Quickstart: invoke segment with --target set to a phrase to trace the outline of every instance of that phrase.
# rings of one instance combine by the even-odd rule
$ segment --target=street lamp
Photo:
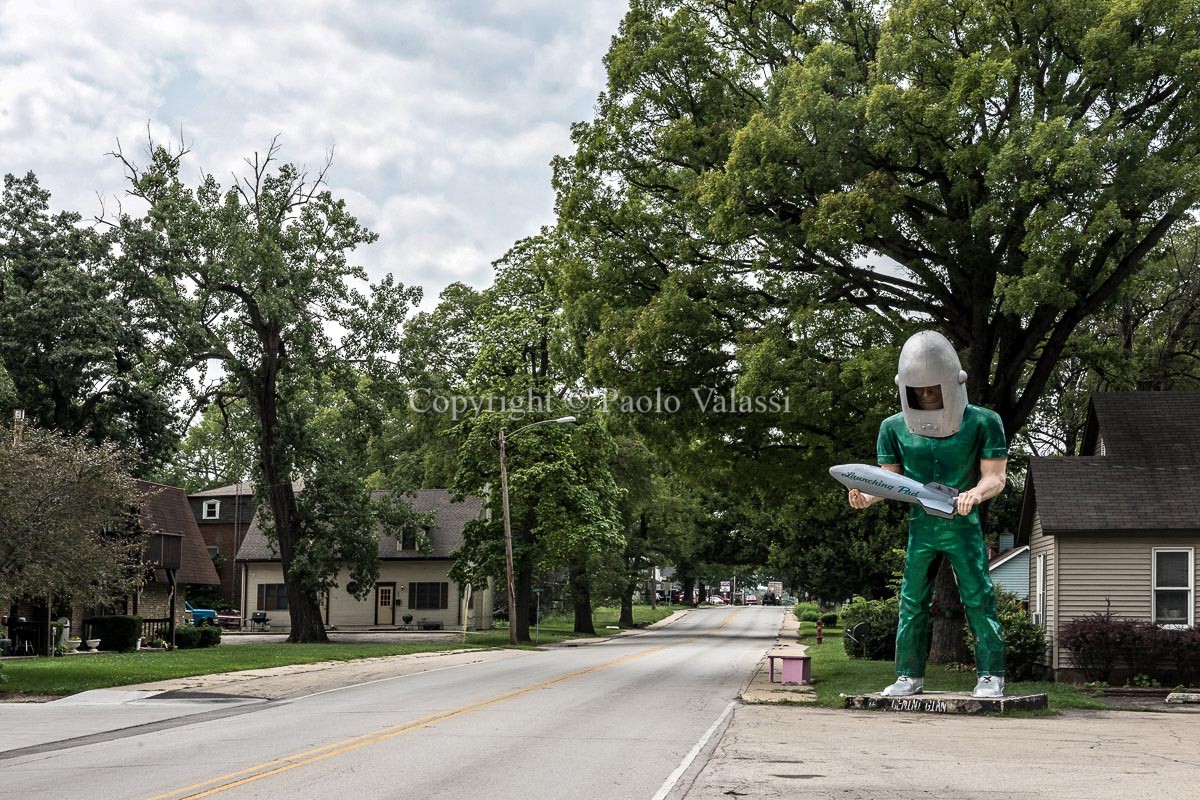
[[[505,450],[506,436],[502,427],[498,434],[502,500],[503,524],[505,537],[506,559],[507,594],[510,635],[510,643],[515,646],[518,644],[515,624],[517,611],[516,607],[512,537],[510,517]],[[543,420],[526,425],[508,434],[510,438],[529,428],[548,423],[565,424],[576,422],[575,416],[566,416],[557,419]]]

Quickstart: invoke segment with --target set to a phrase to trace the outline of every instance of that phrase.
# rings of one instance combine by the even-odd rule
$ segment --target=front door
[[[380,583],[376,585],[375,597],[376,601],[375,625],[395,625],[395,593],[396,583],[390,583]]]

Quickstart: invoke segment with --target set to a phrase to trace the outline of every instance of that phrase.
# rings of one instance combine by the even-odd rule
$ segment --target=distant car
[[[207,625],[218,625],[217,611],[210,609],[198,609],[193,607],[189,602],[185,601],[185,609],[191,620],[191,623],[196,626]]]
[[[727,604],[725,600],[722,596],[718,595],[712,595],[707,598],[707,603],[714,605],[720,605]]]
[[[750,594],[746,594],[744,600],[745,605],[759,605],[759,599],[756,595]]]
[[[216,624],[224,628],[233,630],[237,630],[241,628],[242,622],[240,610],[236,609],[225,608],[218,611],[216,617]]]
[[[777,606],[781,604],[778,596],[773,592],[769,591],[763,594],[762,603],[765,606],[771,605],[773,606]]]

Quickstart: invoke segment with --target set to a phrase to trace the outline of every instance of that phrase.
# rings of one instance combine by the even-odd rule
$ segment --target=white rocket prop
[[[829,471],[831,476],[847,487],[872,495],[920,505],[927,514],[936,517],[949,519],[955,515],[956,507],[955,499],[959,493],[956,489],[939,483],[922,484],[901,474],[864,464],[847,464],[831,467]]]

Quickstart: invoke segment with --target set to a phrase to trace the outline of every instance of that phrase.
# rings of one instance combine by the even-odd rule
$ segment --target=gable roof
[[[426,489],[402,497],[419,513],[434,512],[435,524],[426,533],[431,546],[430,552],[425,553],[415,550],[401,550],[393,534],[381,534],[378,554],[380,559],[449,559],[453,551],[462,545],[465,525],[471,520],[483,518],[484,500],[477,496],[468,496],[459,502],[453,502],[448,490]],[[246,537],[236,556],[237,561],[277,561],[280,557],[259,526],[259,515],[256,514],[247,531]],[[386,492],[372,492],[372,499],[378,500]]]
[[[1167,391],[1163,392],[1114,392],[1096,393],[1091,396],[1087,421],[1083,435],[1082,456],[1098,456],[1097,443],[1102,438],[1106,457],[1132,463],[1149,465],[1186,464],[1200,466],[1200,391]]]
[[[220,581],[185,494],[181,488],[136,480],[136,499],[139,505],[139,521],[144,531],[182,534],[181,564],[176,573],[176,580],[180,583],[219,585]]]
[[[1186,465],[1142,466],[1111,457],[1030,458],[1021,523],[1022,541],[1027,542],[1035,508],[1045,534],[1072,533],[1200,531],[1200,466]]]
[[[991,559],[988,566],[989,570],[993,570],[1001,566],[1016,557],[1029,551],[1029,545],[1022,545],[1022,546],[1010,549],[998,555]]]

